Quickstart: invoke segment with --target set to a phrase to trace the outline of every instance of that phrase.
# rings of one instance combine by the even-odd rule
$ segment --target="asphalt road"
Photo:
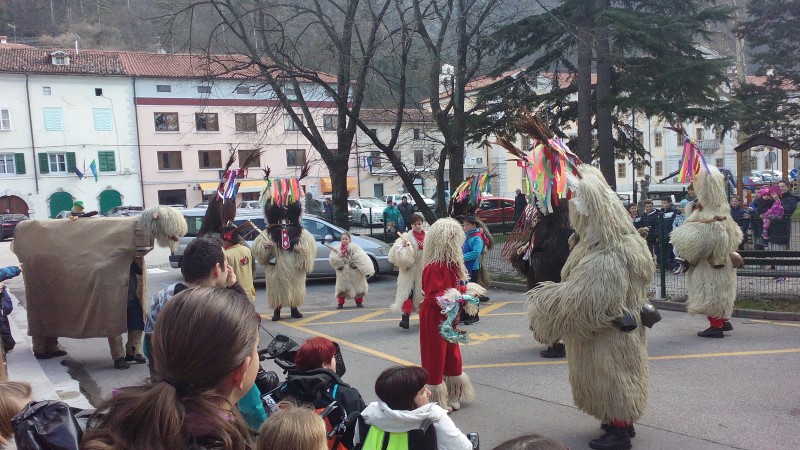
[[[781,323],[733,318],[734,331],[724,339],[701,339],[694,334],[708,325],[704,318],[662,310],[663,321],[648,333],[651,370],[651,391],[646,414],[637,424],[636,449],[800,449],[800,390],[797,383],[800,370],[800,323]],[[587,448],[587,442],[601,434],[598,421],[573,407],[565,360],[545,360],[537,354],[543,347],[531,338],[524,315],[524,298],[521,293],[491,290],[492,303],[484,304],[480,323],[467,328],[474,340],[461,348],[466,369],[476,388],[478,400],[452,416],[463,432],[479,431],[483,449],[489,449],[508,438],[535,432],[558,439],[574,449]],[[373,381],[384,368],[394,364],[419,363],[417,319],[413,318],[410,331],[398,328],[399,317],[386,309],[394,297],[395,277],[384,276],[372,283],[363,309],[356,309],[351,301],[344,310],[336,310],[332,279],[307,282],[307,302],[300,310],[306,315],[303,319],[285,319],[279,322],[264,321],[270,334],[283,333],[299,341],[313,335],[327,336],[341,344],[348,370],[343,379],[359,389],[366,402],[374,401]],[[113,388],[139,383],[147,376],[146,365],[137,365],[126,371],[114,370],[105,339],[61,340],[70,354],[63,361],[93,403],[108,395]],[[158,249],[147,256],[149,294],[181,279],[179,272],[166,266],[167,253]],[[6,241],[0,245],[0,265],[16,263]],[[264,288],[258,287],[257,309],[269,320]],[[266,369],[280,371],[271,361],[263,363]],[[262,332],[262,347],[269,342],[270,336]]]

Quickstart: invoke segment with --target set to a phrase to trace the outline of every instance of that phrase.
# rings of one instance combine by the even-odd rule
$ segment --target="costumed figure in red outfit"
[[[425,295],[420,310],[420,336],[421,364],[428,373],[427,386],[432,394],[432,400],[437,402],[443,409],[458,410],[463,402],[471,402],[474,398],[474,390],[466,374],[462,373],[462,360],[459,343],[447,341],[440,331],[440,327],[449,317],[443,314],[443,308],[438,299],[443,296],[451,289],[457,289],[461,292],[466,292],[468,277],[462,254],[462,246],[465,240],[465,236],[461,226],[454,218],[444,218],[436,221],[427,232],[426,243],[423,253],[422,289]],[[454,315],[451,321],[451,328],[457,330],[458,315]]]

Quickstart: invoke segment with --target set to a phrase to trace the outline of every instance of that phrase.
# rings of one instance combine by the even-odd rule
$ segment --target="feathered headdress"
[[[264,177],[267,182],[260,195],[259,202],[264,212],[270,235],[275,242],[280,242],[281,248],[287,250],[292,249],[299,239],[302,228],[300,221],[302,210],[301,202],[304,197],[304,190],[299,182],[309,174],[309,168],[307,164],[302,167],[300,176],[296,178],[270,178],[271,171],[269,167],[264,169]]]
[[[231,169],[236,159],[236,152],[231,152],[218,185],[216,193],[209,201],[209,205],[203,218],[200,230],[198,232],[198,237],[211,233],[222,234],[222,228],[235,218],[236,202],[236,196],[242,179],[246,178],[248,171],[247,167],[261,155],[262,151],[255,151],[250,153],[246,159],[240,164],[240,168],[236,169]]]
[[[495,174],[471,175],[461,183],[452,194],[448,209],[448,215],[455,218],[459,218],[466,215],[472,215],[480,205],[482,193],[490,189],[489,180],[495,176]]]
[[[522,167],[526,176],[523,187],[526,195],[534,194],[539,201],[540,210],[544,214],[549,214],[559,205],[561,200],[569,200],[572,196],[570,185],[568,181],[569,175],[579,177],[578,167],[581,163],[578,157],[570,151],[566,144],[552,133],[538,117],[527,114],[518,123],[519,128],[532,137],[532,146],[528,149],[519,149],[511,142],[503,138],[497,140],[498,145],[502,146],[517,159],[518,166]]]

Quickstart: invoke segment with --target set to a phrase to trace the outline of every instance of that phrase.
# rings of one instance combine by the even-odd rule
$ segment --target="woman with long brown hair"
[[[151,348],[159,378],[144,386],[123,388],[101,404],[91,419],[81,445],[81,449],[163,449],[196,448],[251,449],[254,444],[251,433],[235,405],[253,385],[258,367],[257,349],[259,341],[258,326],[260,319],[253,306],[245,297],[230,290],[219,288],[198,287],[186,290],[173,297],[160,313],[151,341]]]

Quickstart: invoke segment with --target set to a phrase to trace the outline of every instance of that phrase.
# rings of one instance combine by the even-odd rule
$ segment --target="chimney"
[[[7,44],[7,36],[0,36],[0,44]]]

